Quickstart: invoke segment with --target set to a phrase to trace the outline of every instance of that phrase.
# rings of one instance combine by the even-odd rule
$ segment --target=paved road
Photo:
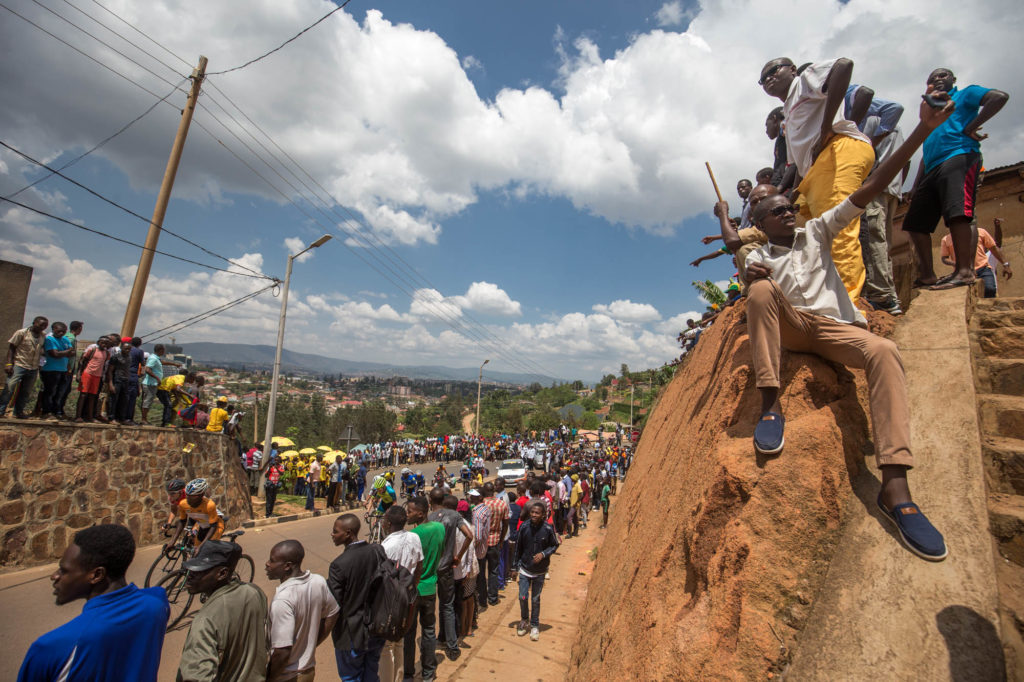
[[[70,620],[81,612],[82,601],[59,607],[55,606],[49,577],[56,568],[53,564],[0,575],[0,611],[6,616],[0,620],[0,641],[4,642],[7,653],[0,661],[0,680],[14,680],[25,653],[36,637]],[[272,546],[283,539],[298,539],[306,549],[305,568],[326,576],[329,564],[341,551],[333,545],[329,534],[336,516],[332,515],[247,530],[239,540],[246,553],[253,557],[256,567],[255,583],[271,598],[277,585],[266,578],[263,567]],[[176,630],[168,633],[164,643],[160,679],[171,681],[174,677],[190,620],[187,616]],[[149,567],[159,554],[159,545],[139,547],[128,573],[128,580],[141,586]],[[318,649],[317,664],[324,670],[336,674],[331,647],[325,645]],[[426,475],[436,470],[436,463],[428,463],[419,467]],[[452,462],[445,468],[451,472],[457,472],[462,462]]]

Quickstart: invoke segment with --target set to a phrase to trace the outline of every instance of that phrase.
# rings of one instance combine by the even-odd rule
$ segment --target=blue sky
[[[717,229],[708,212],[714,199],[702,162],[711,160],[727,199],[735,200],[735,181],[770,163],[772,144],[763,133],[764,115],[777,104],[755,85],[761,63],[782,53],[806,60],[846,55],[856,60],[855,79],[909,106],[904,125],[912,125],[913,101],[928,71],[941,61],[967,81],[1013,90],[1009,61],[958,40],[954,24],[1010,35],[1021,28],[1020,13],[1003,2],[983,2],[964,15],[952,1],[946,13],[960,22],[930,21],[919,3],[793,1],[785,12],[742,0],[699,6],[681,2],[375,3],[356,1],[278,53],[241,71],[209,77],[188,143],[164,226],[263,273],[283,277],[287,248],[330,232],[338,238],[295,267],[286,346],[295,350],[399,364],[473,366],[489,356],[495,369],[594,379],[625,362],[637,369],[671,360],[683,319],[701,309],[691,279],[725,280],[733,270],[724,257],[695,269],[687,263],[710,249],[697,240]],[[8,14],[0,25],[0,37],[13,57],[0,64],[6,95],[0,106],[0,139],[48,163],[65,163],[146,109],[156,99]],[[139,252],[0,204],[0,257],[37,268],[28,313],[87,320],[87,335],[118,329]],[[211,72],[237,65],[276,45],[331,9],[325,0],[227,2],[103,0],[107,7],[190,62],[206,53]],[[123,135],[67,171],[70,176],[149,217],[184,95],[177,93]],[[203,270],[158,256],[137,331],[144,334],[262,287],[257,280]],[[328,213],[310,205],[220,126],[214,115],[253,146],[253,142],[221,113],[227,95],[330,193]],[[27,204],[133,240],[143,240],[146,226],[55,177],[18,197]],[[274,343],[278,300],[266,295],[178,333],[178,340]],[[62,3],[43,2],[175,83],[189,69],[89,3],[71,2],[166,61],[166,69]],[[34,5],[23,2],[16,10],[161,96],[172,88]],[[388,281],[344,246],[334,201],[356,215],[360,229],[403,261]],[[995,141],[985,153],[988,166],[1019,160],[1021,109],[1012,102],[987,128]],[[39,175],[22,158],[0,152],[0,194],[6,195]],[[160,248],[207,263],[223,264],[164,234]],[[228,148],[270,179],[275,191],[237,161]],[[462,321],[453,329],[436,318],[439,312]],[[489,335],[483,346],[467,328]]]

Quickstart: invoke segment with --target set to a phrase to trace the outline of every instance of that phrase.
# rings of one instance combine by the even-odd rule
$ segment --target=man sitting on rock
[[[866,370],[878,465],[882,473],[882,487],[876,503],[895,525],[908,548],[920,557],[938,562],[948,554],[943,538],[911,499],[906,473],[913,463],[910,445],[909,411],[903,364],[895,344],[869,332],[864,316],[852,304],[831,256],[831,240],[849,223],[857,219],[871,200],[885,189],[932,130],[944,122],[953,112],[954,104],[948,100],[941,110],[922,102],[919,123],[903,145],[895,151],[843,202],[797,229],[795,219],[797,210],[783,194],[766,197],[755,207],[754,220],[766,234],[770,242],[747,256],[748,305],[747,316],[756,383],[762,398],[762,414],[754,432],[754,449],[763,456],[780,453],[784,443],[784,422],[779,401],[779,370],[782,345],[793,351],[815,353],[828,360]]]

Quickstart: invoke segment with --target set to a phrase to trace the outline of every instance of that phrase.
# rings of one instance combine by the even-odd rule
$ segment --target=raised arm
[[[920,108],[920,121],[903,144],[892,153],[866,180],[849,198],[852,203],[859,207],[863,208],[887,187],[894,177],[900,173],[911,157],[933,130],[944,122],[954,110],[954,105],[945,93],[938,93],[934,95],[947,100],[945,106],[941,109],[934,108],[922,101]]]
[[[825,107],[820,125],[820,136],[813,149],[815,159],[834,134],[832,126],[839,108],[844,102],[846,92],[849,86],[853,70],[853,62],[846,58],[838,58],[833,65],[822,88],[826,95]]]
[[[713,212],[719,220],[720,226],[721,236],[727,249],[731,252],[735,252],[742,244],[742,243],[735,226],[729,218],[728,213],[728,203],[724,201],[720,201],[715,204]]]

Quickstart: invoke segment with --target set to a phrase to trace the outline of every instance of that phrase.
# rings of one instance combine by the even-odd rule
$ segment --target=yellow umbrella
[[[271,439],[271,443],[276,443],[282,447],[294,447],[294,442],[289,438],[280,436],[276,436]]]
[[[316,449],[307,447],[302,449],[298,451],[299,453],[305,455],[314,454],[318,453]]]
[[[321,445],[322,446],[317,446],[316,450],[322,451],[325,452],[331,452],[335,450],[331,446]]]
[[[298,455],[299,453],[297,451],[293,450],[289,450],[282,453],[281,454],[282,457],[293,457]]]
[[[339,458],[345,458],[345,453],[341,451],[333,451],[325,454],[323,458],[325,463],[331,463],[335,462]]]

